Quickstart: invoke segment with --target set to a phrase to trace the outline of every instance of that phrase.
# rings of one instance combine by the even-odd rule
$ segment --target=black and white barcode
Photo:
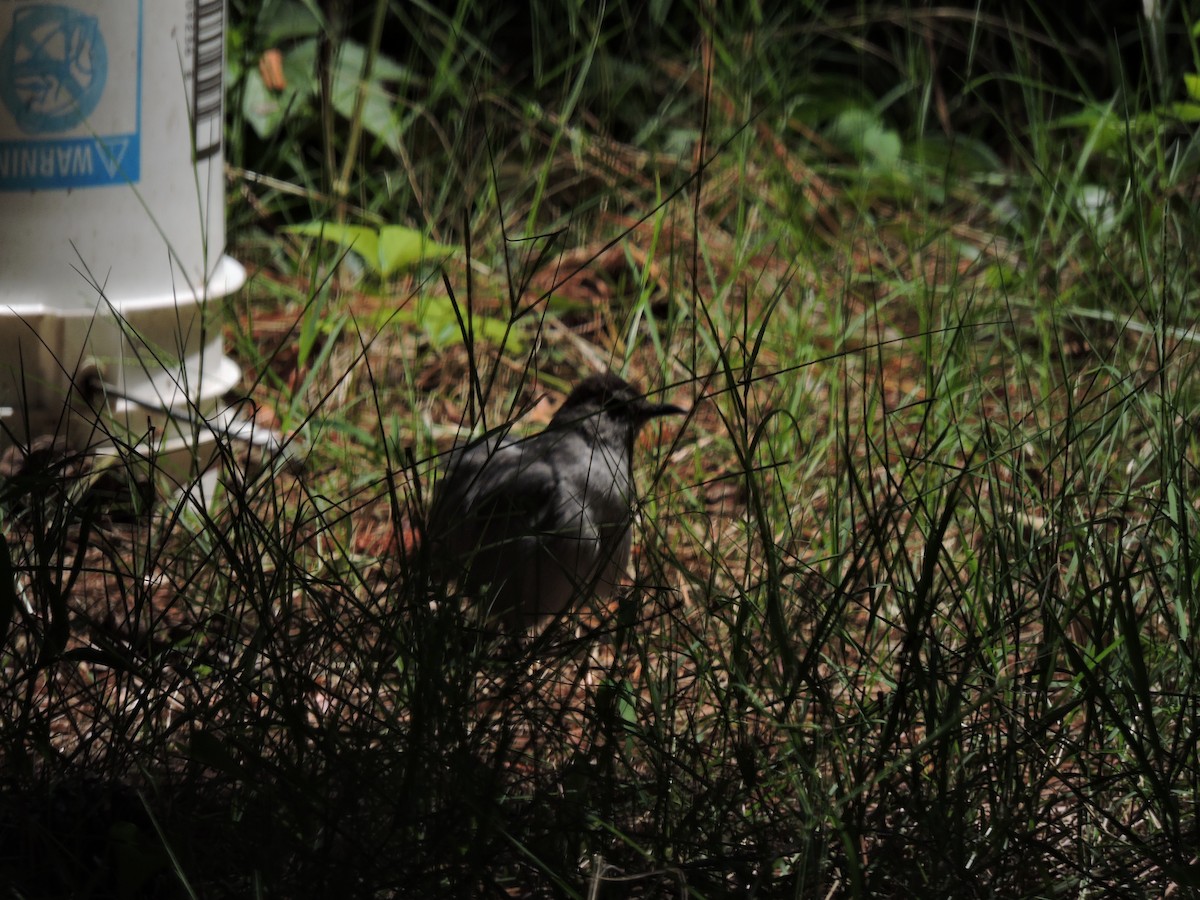
[[[193,43],[194,51],[192,97],[192,117],[195,133],[195,160],[205,159],[219,152],[222,146],[223,124],[222,108],[223,90],[224,0],[194,0]]]

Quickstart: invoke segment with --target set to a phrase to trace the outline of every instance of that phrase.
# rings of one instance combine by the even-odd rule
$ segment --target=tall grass
[[[293,438],[298,468],[222,446],[222,485],[209,503],[162,489],[149,510],[128,501],[122,465],[107,496],[63,453],[13,463],[3,485],[0,863],[12,896],[1141,896],[1197,889],[1196,433],[1195,147],[1162,85],[1128,72],[1118,105],[1075,71],[1045,73],[1045,46],[1083,67],[1050,23],[1028,16],[811,4],[805,17],[664,4],[609,4],[600,12],[535,3],[528,51],[514,22],[490,22],[475,5],[326,9],[342,47],[363,46],[345,77],[360,93],[298,81],[275,125],[253,124],[257,54],[270,46],[296,51],[291,77],[319,42],[299,7],[236,5],[232,205],[239,253],[259,271],[229,311],[231,344],[255,377],[247,391]],[[609,605],[583,609],[522,646],[498,646],[454,588],[432,578],[418,530],[441,457],[459,434],[542,417],[579,373],[610,365],[693,409],[639,444],[637,546],[630,588]],[[346,248],[280,229],[302,221],[410,226],[462,249],[444,263],[386,276]]]

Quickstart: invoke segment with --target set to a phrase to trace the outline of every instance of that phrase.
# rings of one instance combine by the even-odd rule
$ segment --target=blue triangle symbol
[[[110,178],[115,178],[121,168],[121,165],[129,146],[129,138],[96,138],[98,155]]]

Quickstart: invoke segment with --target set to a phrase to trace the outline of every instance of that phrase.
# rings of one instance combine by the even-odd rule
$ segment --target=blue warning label
[[[64,189],[138,182],[140,173],[141,5],[80,2],[91,9],[44,3],[4,4],[0,9],[0,191]]]
[[[24,141],[0,141],[0,190],[36,189],[108,185],[136,181],[140,171],[139,144],[136,134],[95,138]]]

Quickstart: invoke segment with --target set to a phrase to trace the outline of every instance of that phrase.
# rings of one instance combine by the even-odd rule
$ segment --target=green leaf
[[[423,298],[418,305],[415,317],[424,331],[432,347],[439,350],[463,344],[463,337],[458,318],[451,300],[445,297]],[[525,343],[521,327],[510,328],[506,321],[476,314],[472,322],[474,336],[496,345],[504,344],[506,350],[519,354],[524,351]]]
[[[242,109],[243,117],[260,138],[268,138],[276,129],[282,116],[281,108],[276,97],[267,90],[257,69],[252,69],[246,73]]]
[[[1136,123],[1118,117],[1111,105],[1094,106],[1051,120],[1050,127],[1059,128],[1081,129],[1089,132],[1088,137],[1097,151],[1103,152],[1124,145],[1127,127],[1136,134]]]
[[[899,162],[901,153],[901,143],[898,133],[891,130],[871,129],[864,136],[864,150],[874,166],[881,168],[891,169]]]
[[[956,135],[951,139],[939,134],[932,134],[918,138],[910,147],[909,158],[923,166],[936,172],[946,172],[963,177],[992,177],[1004,170],[1004,164],[995,151],[984,143],[966,136]]]
[[[305,109],[304,103],[316,92],[313,74],[316,55],[316,41],[304,41],[287,52],[283,59],[283,73],[287,86],[280,92],[268,91],[256,66],[245,73],[245,88],[242,108],[245,119],[260,137],[267,138],[276,133],[286,116],[301,114]]]
[[[1172,103],[1169,108],[1170,114],[1181,122],[1186,123],[1193,123],[1200,122],[1200,103],[1181,103]]]
[[[367,226],[315,221],[291,226],[284,230],[291,233],[323,239],[350,250],[362,258],[365,266],[378,277],[386,277],[401,271],[413,269],[425,260],[446,257],[462,251],[463,247],[437,243],[416,230],[402,226],[385,226],[377,231]]]
[[[829,130],[830,137],[852,153],[862,162],[873,168],[884,170],[894,169],[900,161],[902,146],[898,133],[885,127],[875,112],[864,109],[846,109],[836,117]]]
[[[344,248],[352,250],[362,258],[366,267],[376,274],[381,274],[379,238],[377,231],[366,226],[315,221],[291,226],[284,230],[291,233],[318,238],[335,243]]]
[[[395,152],[399,147],[400,133],[395,94],[388,86],[392,84],[407,85],[415,80],[410,71],[385,55],[377,54],[369,76],[361,116],[363,128]],[[334,109],[348,120],[353,116],[366,49],[356,42],[348,41],[341,46],[334,70],[332,98]]]
[[[1200,73],[1184,73],[1183,77],[1186,90],[1190,99],[1200,102]]]
[[[395,272],[414,268],[426,259],[449,256],[462,251],[461,247],[441,244],[431,240],[418,231],[401,226],[385,226],[379,231],[378,258],[381,273],[386,276]]]
[[[266,46],[271,47],[276,46],[283,42],[303,37],[314,37],[321,32],[321,23],[313,11],[300,2],[287,2],[279,5],[266,5],[260,12],[260,26],[266,33]]]

